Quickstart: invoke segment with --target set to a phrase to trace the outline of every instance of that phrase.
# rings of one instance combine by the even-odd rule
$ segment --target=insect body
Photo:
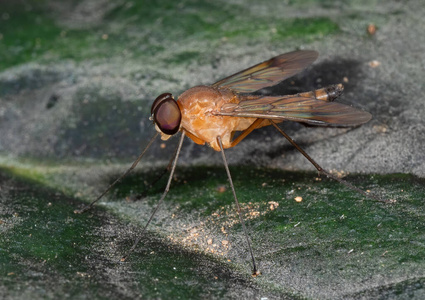
[[[166,127],[171,120],[176,119],[173,134],[181,130],[197,144],[203,144],[208,143],[216,152],[221,150],[217,142],[217,137],[221,137],[224,148],[229,148],[234,146],[243,139],[232,141],[233,136],[235,131],[248,131],[272,124],[269,120],[274,120],[274,123],[289,120],[317,125],[334,126],[353,126],[368,122],[372,116],[368,113],[342,104],[330,102],[338,97],[344,88],[341,84],[310,92],[286,96],[265,96],[248,94],[262,88],[274,85],[304,69],[317,58],[317,51],[296,51],[281,55],[228,77],[210,86],[197,86],[186,91],[177,98],[177,105],[171,104],[172,98],[171,94],[161,94],[153,104],[159,111],[152,110],[157,129],[165,140],[169,137],[169,132],[161,130],[161,122],[165,119]],[[155,119],[157,113],[161,115],[159,119]],[[161,116],[167,114],[167,119]]]
[[[170,172],[169,178],[164,192],[142,232],[145,231],[169,190],[171,182],[184,137],[187,136],[197,144],[207,144],[215,150],[220,151],[232,190],[240,220],[244,231],[253,266],[253,275],[259,275],[249,237],[247,233],[241,211],[223,149],[234,147],[255,129],[265,126],[272,125],[312,163],[320,173],[338,181],[366,196],[382,202],[382,200],[359,189],[347,182],[329,173],[322,168],[284,132],[276,124],[285,121],[292,121],[321,126],[355,126],[368,122],[371,118],[370,113],[339,103],[333,102],[342,92],[343,86],[339,84],[316,90],[293,95],[275,96],[268,96],[253,94],[257,90],[274,85],[296,74],[311,64],[317,58],[318,53],[314,51],[296,51],[280,55],[223,79],[209,86],[196,86],[184,92],[175,100],[170,93],[161,94],[153,103],[151,109],[151,118],[154,122],[157,133],[152,139],[130,168],[114,182],[95,200],[91,204],[75,212],[80,213],[88,209],[108,192],[110,188],[131,171],[137,164],[158,135],[164,140],[180,132],[182,133]],[[140,240],[140,235],[129,252],[133,251]],[[242,131],[235,139],[234,136],[236,131]]]
[[[215,151],[221,151],[216,140],[219,135],[222,139],[224,149],[236,146],[240,140],[232,141],[233,136],[236,131],[246,131],[255,123],[256,127],[252,129],[270,125],[269,119],[277,123],[286,120],[292,120],[309,123],[316,125],[334,125],[345,126],[361,124],[370,120],[371,114],[337,103],[325,103],[335,99],[343,91],[343,86],[340,84],[310,92],[283,97],[279,96],[269,97],[259,96],[241,96],[226,88],[219,88],[207,86],[200,86],[192,88],[185,92],[178,98],[177,103],[182,113],[181,128],[194,142],[201,145],[208,143]],[[306,119],[312,117],[312,113],[316,114],[315,119]],[[168,137],[161,132],[164,139]],[[262,122],[254,123],[261,118]]]

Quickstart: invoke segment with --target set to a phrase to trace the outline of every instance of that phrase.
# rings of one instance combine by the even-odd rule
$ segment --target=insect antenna
[[[237,210],[242,227],[244,232],[251,257],[253,266],[252,276],[256,276],[260,274],[257,268],[249,236],[248,235],[246,228],[245,223],[242,216],[242,212],[238,201],[233,183],[230,172],[222,143],[221,137],[219,135],[217,138],[218,143],[220,147],[223,160],[224,164],[232,191],[236,205]]]
[[[330,178],[335,180],[349,188],[365,196],[366,197],[379,202],[390,203],[394,201],[387,199],[382,199],[377,196],[366,192],[346,181],[336,176],[325,170],[310,157],[295,141],[280,128],[277,125],[273,120],[269,120],[274,127],[304,156],[314,167],[318,170],[319,174],[323,174]]]
[[[117,183],[123,178],[131,171],[135,168],[140,161],[141,159],[159,134],[158,131],[151,139],[148,144],[142,152],[132,164],[130,168],[128,169],[118,178],[111,184],[108,187],[108,188],[93,201],[89,204],[83,207],[82,209],[78,210],[74,210],[74,213],[79,214],[80,214],[88,210],[98,201]]]
[[[165,189],[157,205],[153,211],[145,226],[143,228],[138,237],[135,241],[133,245],[127,253],[126,255],[121,258],[121,261],[125,261],[128,257],[134,250],[138,244],[141,240],[145,231],[155,215],[163,201],[169,190],[177,162],[184,139],[185,135],[183,131],[177,148],[177,149],[173,163],[171,169],[168,181]]]

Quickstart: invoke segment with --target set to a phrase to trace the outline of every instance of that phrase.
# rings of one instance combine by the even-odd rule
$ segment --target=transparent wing
[[[299,95],[279,96],[250,96],[245,100],[243,100],[238,103],[229,103],[222,106],[220,111],[215,113],[219,115],[241,117],[250,117],[280,120],[288,120],[322,126],[356,126],[368,122],[372,117],[370,113],[355,108],[344,104],[319,100],[313,96],[307,97],[306,95]]]
[[[265,87],[272,86],[298,73],[310,65],[317,59],[318,55],[317,51],[303,50],[291,52],[277,56],[266,61],[239,72],[223,79],[213,84],[214,87],[223,87],[231,89],[237,92],[246,93],[250,93]]]

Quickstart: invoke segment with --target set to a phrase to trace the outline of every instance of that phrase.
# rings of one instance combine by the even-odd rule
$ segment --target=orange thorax
[[[214,115],[215,112],[219,112],[221,107],[227,103],[238,103],[239,101],[237,94],[227,89],[211,87],[212,86],[196,86],[186,91],[178,98],[177,102],[181,110],[182,116],[181,125],[187,135],[196,143],[201,145],[208,143],[215,151],[221,151],[217,142],[217,137],[221,136],[224,148],[230,148],[232,139],[235,131],[242,131],[248,128],[257,118],[250,118]]]

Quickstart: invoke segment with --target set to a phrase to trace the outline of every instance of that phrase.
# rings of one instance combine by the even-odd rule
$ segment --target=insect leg
[[[171,169],[169,178],[165,189],[157,205],[153,211],[151,215],[146,224],[142,230],[139,236],[135,241],[133,245],[127,253],[126,255],[121,258],[121,261],[125,261],[129,255],[133,252],[137,245],[141,240],[145,231],[155,215],[163,201],[169,190],[174,173],[176,166],[178,158],[184,139],[185,135],[183,131],[178,145],[173,164]]]
[[[148,185],[142,193],[135,196],[135,200],[139,200],[145,197],[151,188],[170,170],[173,162],[176,156],[176,153],[178,148],[177,147],[167,166],[152,182],[148,184]]]
[[[135,168],[148,149],[152,144],[156,138],[159,134],[160,133],[156,133],[149,142],[148,144],[142,152],[133,163],[129,169],[128,169],[118,178],[111,184],[109,186],[106,190],[93,201],[89,204],[83,207],[82,209],[78,210],[74,210],[74,213],[79,214],[84,212],[88,210],[98,201],[117,183],[124,177],[132,170]]]
[[[346,186],[351,189],[367,197],[376,201],[387,203],[392,202],[392,200],[382,199],[376,196],[366,192],[362,190],[348,182],[332,174],[325,170],[312,159],[300,146],[293,141],[291,137],[288,136],[285,132],[281,130],[273,120],[270,120],[271,124],[304,156],[309,162],[313,164],[314,167],[318,170],[319,174],[323,174],[330,178],[335,180]]]
[[[231,142],[231,146],[229,147],[233,147],[235,146],[240,142],[255,129],[261,124],[264,119],[258,119],[255,121],[245,130],[235,139]]]
[[[242,212],[237,198],[233,183],[226,158],[223,147],[221,138],[222,137],[218,136],[217,141],[220,147],[223,160],[224,164],[228,177],[229,181],[233,194],[236,205],[236,206],[240,221],[242,225],[243,229],[246,239],[249,250],[252,260],[253,268],[252,275],[255,276],[259,275],[259,270],[258,272],[250,240],[246,230],[245,223],[242,216]]]

